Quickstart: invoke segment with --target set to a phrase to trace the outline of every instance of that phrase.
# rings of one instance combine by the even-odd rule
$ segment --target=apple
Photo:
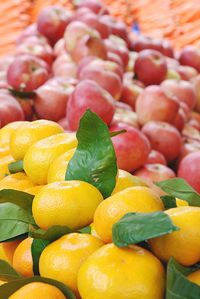
[[[32,99],[24,98],[16,97],[18,98],[16,98],[22,109],[24,114],[24,120],[28,121],[32,121],[33,120],[34,112],[33,105],[33,101]]]
[[[47,64],[42,60],[34,56],[26,54],[18,56],[17,56],[13,62],[11,64],[8,69],[7,75],[7,79],[8,83],[13,89],[25,92],[30,92],[34,90],[40,86],[46,81],[47,81],[49,75],[48,70],[49,68]]]
[[[72,20],[72,16],[70,12],[57,5],[58,6],[55,6],[45,7],[40,13],[37,20],[37,27],[38,31],[48,39],[53,46],[59,39],[63,37],[65,30],[67,26],[71,21]]]
[[[162,121],[172,123],[174,120],[178,112],[180,106],[176,98],[165,93],[161,86],[153,85],[152,86],[146,87],[139,95],[136,101],[136,112],[138,116],[139,123],[142,125],[152,120],[158,121]]]
[[[167,65],[168,68],[171,69],[175,69],[176,70],[180,64],[179,63],[175,58],[165,57]]]
[[[16,54],[18,55],[25,54],[29,54],[37,57],[43,60],[50,65],[52,64],[54,57],[52,48],[47,44],[45,45],[37,43],[33,44],[30,40],[26,40],[25,42],[20,45],[16,48]]]
[[[135,109],[136,101],[139,95],[143,90],[144,89],[133,81],[135,80],[132,80],[124,78],[123,83],[122,92],[120,100],[125,103],[131,106],[134,111]]]
[[[128,38],[127,29],[125,23],[121,21],[115,19],[113,16],[109,15],[105,15],[101,17],[101,20],[108,25],[111,31],[111,34],[117,36],[121,37],[122,39],[127,40]]]
[[[34,108],[36,113],[39,118],[48,119],[48,120],[57,121],[64,117],[65,117],[67,104],[69,97],[72,93],[74,89],[74,87],[71,81],[64,78],[56,77],[54,77],[48,81],[43,85],[36,90],[36,96],[34,100]]]
[[[48,41],[45,36],[41,35],[37,29],[37,25],[38,24],[34,23],[30,25],[25,28],[19,36],[16,41],[17,46],[18,45],[21,45],[23,42],[31,37],[31,38],[33,37],[37,37],[40,42],[47,43],[48,43]]]
[[[188,142],[184,143],[180,154],[178,158],[177,165],[178,166],[180,162],[183,158],[191,153],[196,152],[200,152],[200,142],[192,141],[193,142]]]
[[[194,78],[198,75],[198,73],[196,69],[192,67],[183,65],[178,65],[180,66],[176,67],[176,70],[180,76],[182,80],[184,80],[188,81]]]
[[[200,166],[199,168],[200,162],[200,151],[192,153],[189,154],[181,160],[181,161],[178,168],[178,177],[180,177],[184,179],[198,192],[200,192]]]
[[[182,134],[185,139],[185,140],[190,141],[195,141],[200,142],[200,134],[199,130],[187,123],[184,127],[183,131],[182,129]]]
[[[147,50],[149,49],[141,51],[136,59],[134,67],[134,72],[138,80],[142,81],[145,85],[148,85],[159,84],[166,78],[167,72],[167,65],[166,61],[164,57],[160,52],[153,50]]]
[[[180,80],[181,78],[181,77],[178,72],[174,69],[172,69],[168,68],[167,72],[166,79],[175,79]]]
[[[100,14],[100,15],[104,14],[108,14],[109,13],[105,5],[101,2],[97,0],[85,0],[83,1],[79,1],[81,2],[77,4],[77,9],[83,8],[87,8],[89,9],[96,14]]]
[[[76,87],[74,91],[70,97],[67,106],[67,116],[69,125],[69,129],[73,131],[77,130],[81,118],[87,109],[90,109],[102,118],[102,119],[108,126],[111,122],[115,111],[114,99],[108,92],[98,85],[95,81],[89,80],[84,80],[79,82]]]
[[[150,149],[150,145],[147,139],[143,133],[136,128],[127,124],[121,123],[111,125],[110,130],[111,132],[118,131],[124,129],[126,130],[126,133],[121,134],[114,137],[112,139],[117,159],[118,167],[121,169],[131,172],[141,167],[146,163]]]
[[[191,83],[187,81],[181,80],[169,80],[169,79],[162,82],[161,86],[165,91],[168,94],[172,96],[176,96],[179,101],[182,102],[186,103],[190,109],[193,109],[195,106],[197,101],[195,91]]]
[[[191,120],[192,121],[196,121],[196,123],[196,124],[198,127],[199,129],[200,125],[200,113],[194,111],[190,113],[189,121],[191,124]],[[192,122],[194,125],[195,123],[195,122]]]
[[[172,162],[177,158],[181,151],[182,145],[182,138],[179,132],[175,127],[170,124],[164,122],[154,121],[150,121],[143,126],[142,131],[147,137],[149,139],[152,149],[156,150],[162,153],[166,159],[167,163],[171,163]]]
[[[173,47],[170,41],[168,40],[163,40],[162,43],[162,48],[161,53],[166,56],[169,57],[173,58],[174,56],[174,52]]]
[[[132,110],[130,106],[123,103],[117,102],[116,103],[116,108],[111,124],[111,126],[115,125],[119,123],[122,123],[130,125],[136,128],[139,128],[138,117],[137,119],[137,114],[133,111]],[[123,106],[120,104],[124,104]]]
[[[24,119],[24,114],[23,110],[21,106],[15,98],[6,90],[3,90],[3,88],[0,92],[0,115],[1,127],[2,127],[11,122],[18,121],[23,121]]]
[[[72,78],[76,78],[77,76],[77,65],[73,62],[70,62],[66,63],[62,65],[61,65],[54,70],[53,74],[55,77]]]
[[[60,126],[61,125],[65,132],[70,132],[70,130],[68,128],[68,122],[67,117],[65,117],[61,119],[57,122]]]
[[[57,57],[61,55],[66,54],[65,43],[65,42],[64,38],[62,38],[58,40],[54,46],[53,50],[54,52],[54,56]]]
[[[84,80],[88,79],[97,82],[100,86],[106,90],[117,100],[120,98],[122,90],[122,83],[121,79],[122,73],[123,75],[122,70],[119,65],[113,62],[100,60],[95,60],[91,62],[90,62],[88,66],[83,68],[79,74],[79,78],[80,80]]]
[[[145,179],[150,180],[153,182],[159,182],[176,177],[176,176],[173,170],[166,166],[162,164],[158,164],[158,163],[156,164],[146,164],[141,168],[137,170],[134,174],[135,175],[141,178]]]
[[[200,73],[199,75],[193,78],[192,78],[191,82],[193,86],[195,93],[197,101],[196,102],[195,110],[198,112],[200,112]]]
[[[74,12],[73,19],[73,21],[79,21],[82,17],[82,16],[92,13],[94,13],[92,10],[87,7],[79,7],[81,8],[77,8]]]
[[[100,38],[99,34],[96,30],[92,29],[84,23],[76,21],[72,21],[67,27],[64,38],[65,38],[65,45],[67,50],[71,55],[74,61],[78,63],[82,59],[87,56],[96,56],[105,59],[107,58],[107,54],[106,47],[104,44],[103,40]]]
[[[107,52],[111,52],[118,55],[121,59],[123,63],[125,69],[128,64],[129,60],[129,52],[127,46],[118,43],[117,45],[110,39],[105,39],[105,43],[107,51]]]
[[[83,14],[81,17],[80,15],[78,20],[86,24],[90,27],[94,29],[99,32],[100,36],[104,39],[109,37],[111,31],[109,25],[100,17],[94,13],[90,12],[92,13]]]
[[[123,68],[124,66],[123,62],[120,56],[112,52],[109,52],[108,50],[107,55],[107,60],[111,61],[116,63]]]
[[[200,72],[200,50],[191,45],[188,45],[181,50],[179,54],[179,61],[182,65],[186,65],[190,66],[194,68],[199,72]]]
[[[185,113],[183,109],[181,108],[183,107],[180,107],[176,116],[173,122],[173,125],[181,132],[183,129],[185,125],[187,118]]]
[[[148,156],[148,158],[146,162],[146,164],[160,164],[167,165],[166,159],[165,159],[164,155],[159,152],[155,150],[151,150],[151,151]]]

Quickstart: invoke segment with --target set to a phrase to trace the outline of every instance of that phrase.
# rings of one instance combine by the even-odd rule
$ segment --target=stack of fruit
[[[195,299],[200,297],[200,273],[199,269],[200,255],[200,148],[200,55],[198,50],[192,47],[185,48],[178,54],[174,52],[168,41],[160,41],[141,36],[135,41],[124,24],[110,16],[106,7],[96,0],[86,0],[78,5],[74,14],[57,6],[45,8],[40,14],[36,23],[27,28],[17,40],[16,54],[1,61],[0,104],[0,218],[0,278],[1,282],[0,293],[2,299],[37,298],[128,299]]]

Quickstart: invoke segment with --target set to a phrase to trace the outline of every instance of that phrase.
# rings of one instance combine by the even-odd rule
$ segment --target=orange
[[[9,145],[10,141],[10,138],[13,132],[15,132],[18,128],[26,126],[30,123],[26,121],[17,121],[8,124],[2,128],[0,130],[0,147],[10,146]]]
[[[20,191],[24,191],[25,189],[30,188],[34,186],[34,184],[27,175],[23,172],[18,172],[20,173],[11,174],[3,178],[0,182],[0,190],[5,189],[12,189]]]
[[[55,122],[48,120],[37,120],[32,122],[31,122],[24,126],[18,128],[11,134],[10,143],[10,151],[15,160],[23,160],[24,157],[29,147],[36,142],[49,136],[64,132],[61,126]]]
[[[27,284],[22,287],[19,289],[8,298],[9,299],[55,299],[67,299],[61,291],[56,287],[52,285],[40,282],[34,282]]]
[[[55,182],[47,185],[42,188],[36,195],[33,200],[32,210],[35,221],[39,227],[43,229],[47,229],[54,225],[60,225],[67,226],[72,229],[77,229],[88,225],[92,222],[95,211],[97,207],[103,200],[102,196],[98,189],[88,183],[81,181],[64,181],[62,182]]]
[[[43,185],[38,185],[36,186],[30,187],[24,190],[24,192],[26,192],[30,194],[35,195],[45,186]]]
[[[149,188],[145,187],[141,187],[131,187],[126,189],[111,196],[102,202],[97,208],[94,215],[94,228],[102,240],[107,243],[112,241],[112,226],[119,220],[127,213],[132,212],[151,212],[160,211],[164,209],[163,204],[158,195],[154,191]]]
[[[186,277],[192,282],[200,286],[200,270],[196,270],[198,271],[193,272]]]
[[[7,156],[10,154],[10,150],[8,145],[4,147],[0,147],[0,158]]]
[[[0,180],[4,178],[5,176],[5,175],[9,174],[8,165],[12,162],[14,162],[14,160],[12,156],[10,155],[6,155],[8,156],[1,157],[0,160]]]
[[[160,259],[167,262],[170,258],[172,256],[181,264],[185,266],[190,266],[200,261],[200,207],[182,206],[183,207],[174,208],[164,211],[171,219],[174,224],[181,229],[174,232],[166,235],[149,240],[149,243],[155,255]]]
[[[91,254],[102,246],[103,242],[97,238],[88,234],[70,233],[72,234],[65,235],[59,239],[47,246],[42,253],[39,262],[40,275],[44,277],[55,279],[67,285],[74,291],[77,293],[77,277],[78,271],[81,265],[87,258]]]
[[[13,266],[15,270],[23,276],[26,277],[32,277],[33,275],[33,264],[31,251],[31,247],[33,239],[28,237],[29,238],[24,239],[17,247],[14,253],[13,258]]]
[[[14,241],[1,243],[2,245],[3,250],[8,261],[12,264],[13,256],[16,249],[19,244],[20,244],[21,240],[18,240]]]
[[[24,169],[26,173],[30,178],[33,182],[39,185],[47,184],[47,177],[49,168],[52,162],[59,156],[72,148],[76,147],[77,143],[76,135],[73,133],[61,133],[43,139],[35,143],[31,146],[29,148],[25,155],[24,160]]]
[[[150,252],[138,246],[133,246],[130,248],[118,248],[113,243],[105,245],[89,256],[87,260],[81,266],[78,273],[78,289],[82,299],[103,299],[101,298],[110,299],[164,299],[165,283],[165,273],[164,268],[159,260]]]
[[[57,181],[64,181],[67,168],[67,166],[69,162],[73,156],[75,149],[71,149],[54,160],[50,166],[48,172],[47,182],[50,183]]]

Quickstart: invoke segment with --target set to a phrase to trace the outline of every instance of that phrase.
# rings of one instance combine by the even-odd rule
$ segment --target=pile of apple
[[[178,176],[185,178],[196,190],[200,192],[200,62],[200,50],[190,46],[184,48],[179,53],[175,52],[168,41],[149,38],[140,35],[135,39],[124,23],[113,18],[106,7],[97,0],[82,0],[74,12],[70,12],[58,6],[46,7],[40,14],[36,23],[30,26],[18,37],[14,54],[0,60],[0,114],[1,126],[16,120],[32,120],[38,118],[43,118],[59,122],[66,131],[76,131],[81,117],[88,108],[99,115],[110,128],[110,132],[125,129],[126,133],[115,136],[112,140],[115,148],[119,167],[151,181],[159,181]]]

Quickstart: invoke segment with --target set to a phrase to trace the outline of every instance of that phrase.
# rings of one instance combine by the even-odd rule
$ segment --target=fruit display
[[[199,49],[190,45],[178,51],[165,39],[156,39],[140,35],[136,37],[125,24],[111,16],[106,5],[98,0],[77,1],[75,10],[69,10],[57,5],[46,7],[40,12],[36,22],[26,28],[18,38],[12,54],[0,60],[0,299],[7,299],[46,299],[200,299],[200,109],[200,60]]]

